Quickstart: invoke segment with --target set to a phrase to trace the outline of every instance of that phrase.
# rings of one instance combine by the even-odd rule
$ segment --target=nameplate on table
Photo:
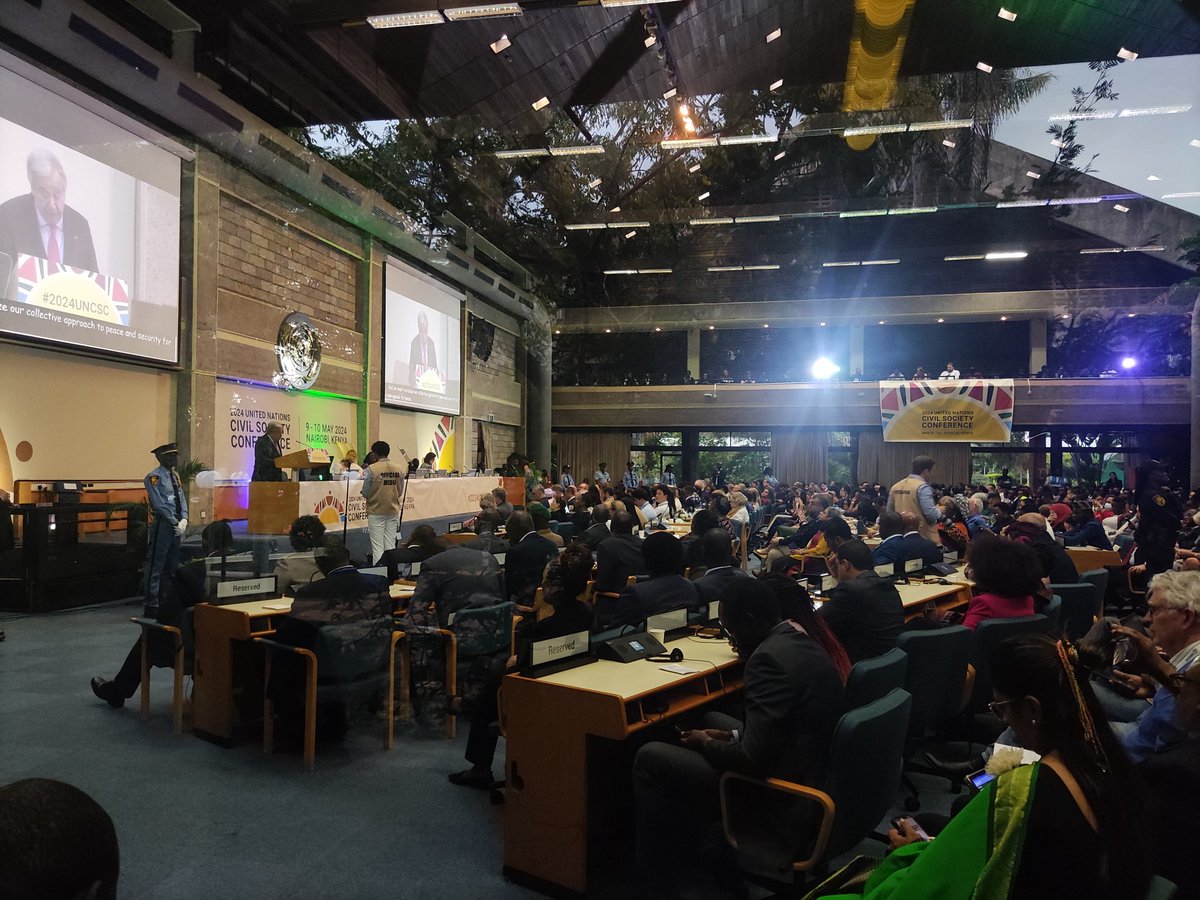
[[[685,607],[647,617],[646,624],[646,630],[659,630],[669,633],[679,629],[686,629],[688,625],[688,611]]]
[[[943,552],[943,563],[954,563],[958,561],[959,556],[958,552]]]
[[[834,575],[826,574],[821,576],[820,589],[822,593],[826,593],[832,590],[837,585],[837,580]]]
[[[707,621],[710,622],[715,622],[719,621],[719,612],[720,600],[714,600],[709,602],[708,606]]]
[[[875,574],[884,578],[891,578],[895,573],[895,563],[888,563],[875,566],[874,569]]]
[[[218,582],[217,587],[217,599],[228,599],[238,597],[251,597],[276,594],[276,580],[275,575],[257,578]]]
[[[531,643],[530,664],[535,667],[548,663],[557,662],[583,654],[587,654],[589,650],[589,634],[586,630],[572,634],[538,641]]]
[[[924,562],[922,558],[906,559],[904,565],[904,573],[907,574],[919,573],[924,567]]]

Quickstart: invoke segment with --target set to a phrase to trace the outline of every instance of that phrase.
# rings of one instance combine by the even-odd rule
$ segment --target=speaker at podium
[[[306,511],[301,510],[300,483],[296,481],[273,482],[252,481],[249,485],[247,529],[250,534],[289,534],[292,522]],[[282,455],[274,460],[276,467],[280,469],[309,470],[329,465],[331,459],[328,453],[323,450],[308,448]]]

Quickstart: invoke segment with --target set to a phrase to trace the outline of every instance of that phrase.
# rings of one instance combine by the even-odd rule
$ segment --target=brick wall
[[[356,260],[313,237],[223,192],[220,197],[217,266],[217,287],[247,297],[267,302],[283,310],[304,312],[313,319],[349,330],[358,330],[356,311]]]
[[[517,357],[518,339],[514,334],[499,327],[494,328],[494,338],[490,355],[487,361],[483,361],[472,352],[471,357],[471,363],[478,371],[497,377],[513,380],[517,380]]]

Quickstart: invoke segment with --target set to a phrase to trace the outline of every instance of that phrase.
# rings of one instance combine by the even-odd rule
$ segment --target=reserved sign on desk
[[[274,595],[276,591],[276,577],[272,575],[259,578],[220,582],[217,585],[217,599],[226,599],[234,597],[251,597],[259,595]]]
[[[589,651],[589,634],[586,630],[572,634],[558,637],[532,643],[531,650],[530,665],[536,666],[551,662],[561,661]]]

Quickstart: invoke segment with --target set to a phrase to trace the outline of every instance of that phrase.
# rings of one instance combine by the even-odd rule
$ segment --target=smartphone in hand
[[[905,823],[911,831],[917,835],[922,841],[928,841],[932,839],[913,817],[910,816],[894,817],[891,822],[898,832],[904,833],[900,823]]]

